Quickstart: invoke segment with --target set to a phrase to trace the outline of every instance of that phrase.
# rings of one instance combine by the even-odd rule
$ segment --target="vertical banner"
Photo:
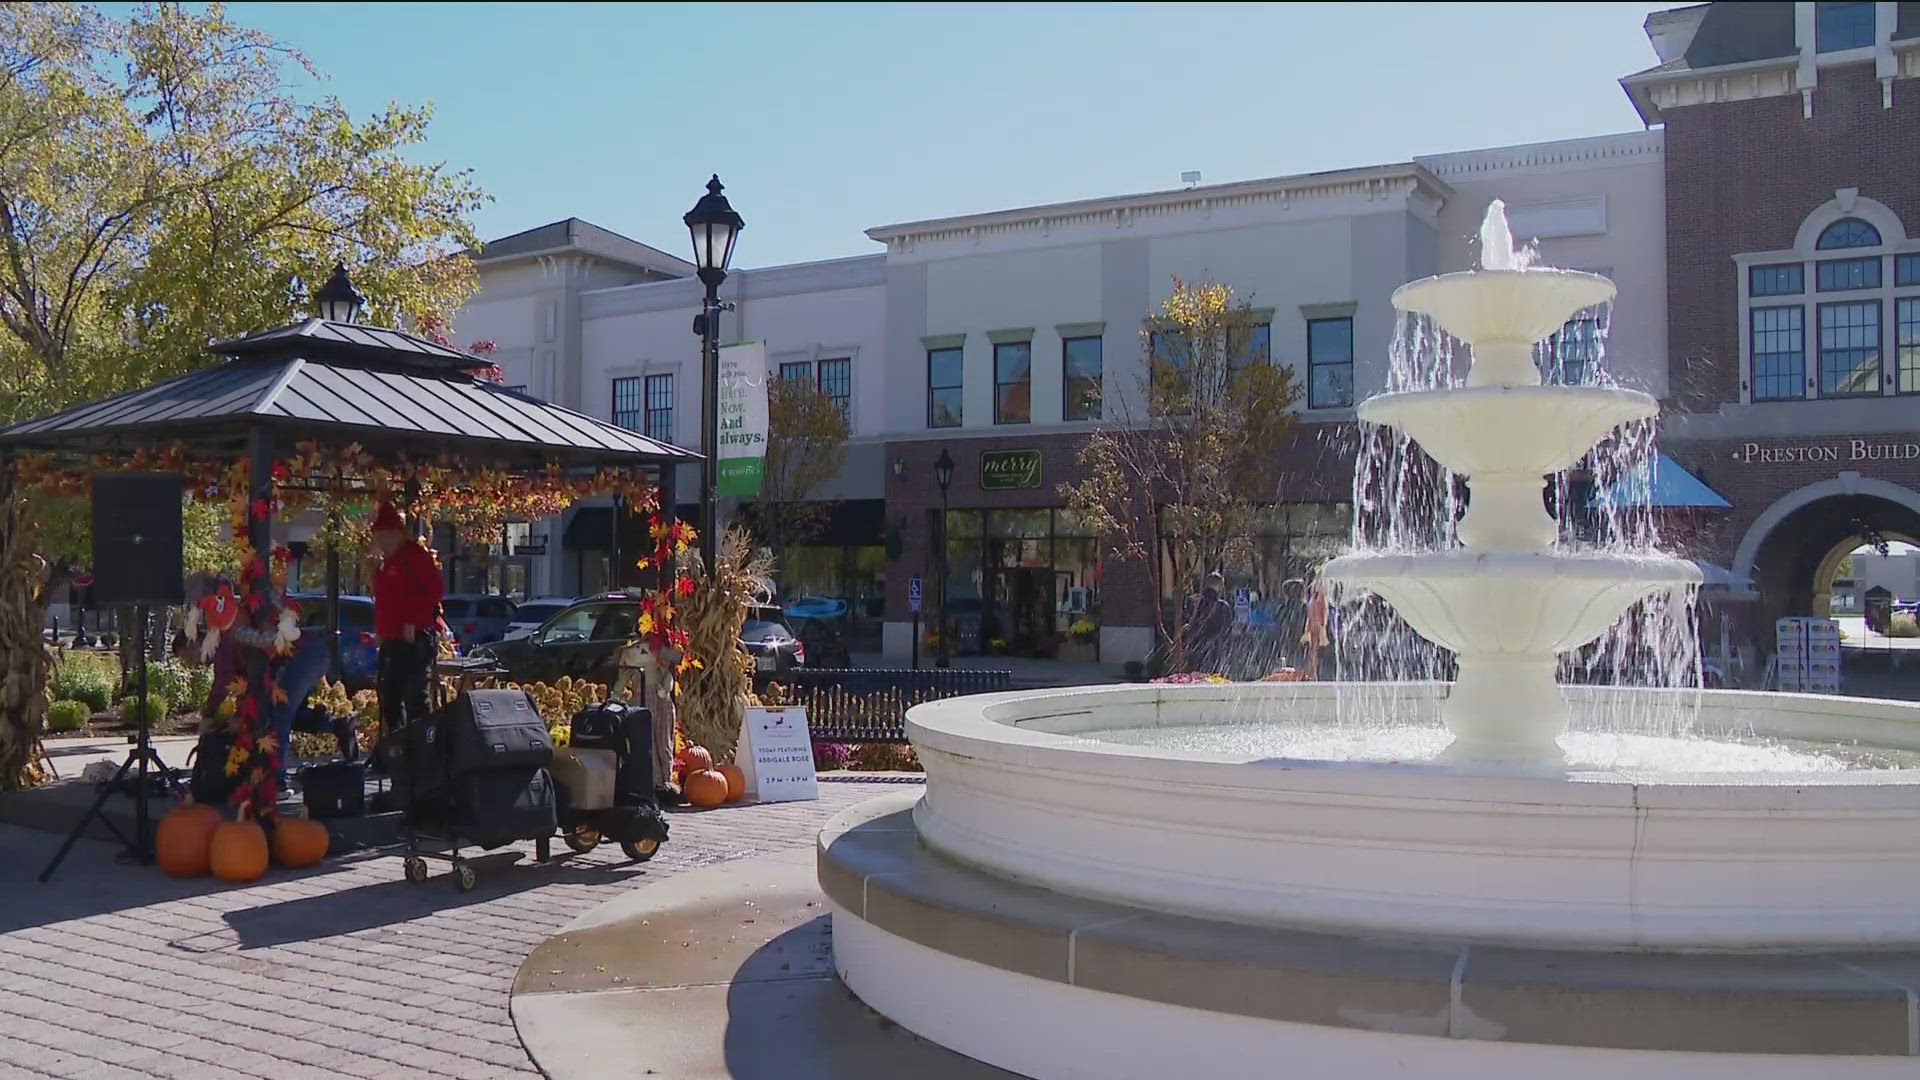
[[[764,474],[766,445],[769,425],[767,391],[767,354],[764,342],[749,342],[719,348],[718,435],[717,495],[754,497],[760,493]]]

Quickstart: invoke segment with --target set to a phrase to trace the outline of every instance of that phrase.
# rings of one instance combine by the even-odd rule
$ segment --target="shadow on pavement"
[[[462,893],[455,884],[448,863],[429,859],[431,875],[425,882],[409,882],[400,877],[400,863],[394,862],[394,879],[303,898],[227,912],[222,915],[243,950],[314,940],[406,922],[554,884],[606,885],[644,877],[647,871],[638,864],[624,863],[591,867],[558,863],[538,864],[516,850],[473,855],[467,860],[477,873],[476,888]],[[217,940],[208,947],[226,947],[227,942]]]
[[[831,917],[823,914],[772,939],[738,967],[727,990],[724,1054],[728,1075],[735,1080],[843,1080],[854,1077],[912,1077],[917,1080],[1018,1080],[1018,1075],[963,1056],[921,1039],[868,1008],[843,985],[832,967]]]

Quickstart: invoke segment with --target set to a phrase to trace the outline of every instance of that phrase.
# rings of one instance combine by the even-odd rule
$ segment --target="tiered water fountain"
[[[908,729],[927,771],[928,790],[850,810],[821,834],[820,881],[834,908],[836,964],[866,1002],[920,1035],[1030,1077],[1124,1080],[1211,1069],[1231,1075],[1616,1078],[1634,1070],[1665,1078],[1916,1076],[1920,1066],[1920,762],[1920,704],[1693,688],[1557,687],[1554,657],[1594,638],[1637,601],[1697,584],[1694,566],[1652,551],[1558,547],[1542,484],[1621,424],[1653,415],[1655,401],[1629,389],[1542,385],[1531,352],[1573,313],[1611,298],[1613,285],[1597,275],[1516,266],[1496,207],[1484,236],[1487,266],[1407,284],[1393,298],[1472,346],[1465,383],[1391,393],[1363,403],[1361,418],[1403,430],[1446,469],[1468,478],[1472,500],[1451,547],[1354,552],[1328,564],[1328,577],[1384,597],[1417,632],[1459,654],[1459,680],[1450,684],[1280,683],[1082,688],[958,698],[914,707]],[[1686,714],[1688,731],[1634,732],[1633,716]]]

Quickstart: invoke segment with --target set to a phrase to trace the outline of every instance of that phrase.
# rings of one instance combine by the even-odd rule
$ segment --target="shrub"
[[[149,662],[145,665],[149,700],[161,706],[163,716],[188,704],[190,677],[184,668],[174,663]],[[137,673],[130,672],[122,680],[118,691],[123,698],[137,696],[139,682]]]
[[[112,657],[77,651],[64,653],[55,669],[50,688],[56,700],[78,701],[89,706],[95,711],[105,710],[110,702],[114,685]]]
[[[832,771],[846,768],[852,754],[852,748],[846,744],[836,743],[815,743],[813,749],[815,768],[819,771]]]
[[[211,693],[213,678],[213,670],[210,664],[187,669],[186,698],[175,702],[175,707],[183,711],[202,709]]]
[[[147,705],[147,719],[149,723],[157,723],[166,717],[166,701],[153,694],[150,687]],[[124,723],[137,723],[140,716],[138,696],[127,696],[120,701],[121,716]]]
[[[67,699],[54,701],[48,709],[46,723],[47,728],[50,732],[61,733],[74,731],[84,726],[95,710],[83,701]]]
[[[853,751],[849,768],[858,771],[892,771],[902,768],[905,760],[905,747],[886,743],[867,743],[858,745]]]

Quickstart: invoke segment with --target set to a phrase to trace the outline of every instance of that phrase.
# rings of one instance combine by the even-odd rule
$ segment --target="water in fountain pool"
[[[1577,771],[1656,771],[1662,773],[1801,773],[1920,768],[1920,752],[1778,739],[1680,737],[1616,731],[1574,730],[1561,737],[1568,768]],[[1220,754],[1238,758],[1383,763],[1432,761],[1446,746],[1452,736],[1439,726],[1362,726],[1333,722],[1265,721],[1104,729],[1075,732],[1078,738],[1164,750]]]

